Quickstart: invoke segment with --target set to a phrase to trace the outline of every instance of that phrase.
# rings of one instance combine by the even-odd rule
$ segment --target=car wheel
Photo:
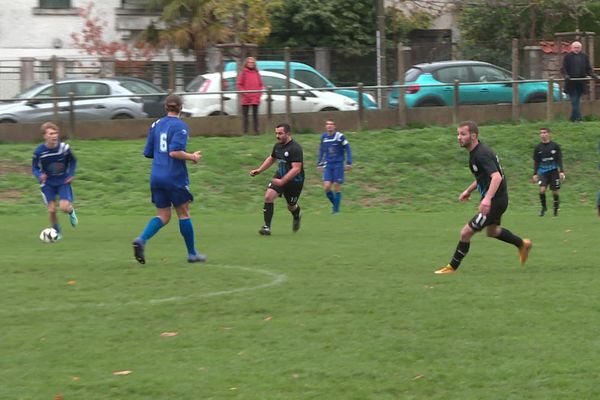
[[[9,119],[2,119],[1,121],[0,119],[0,123],[16,123],[16,121]]]
[[[333,107],[326,107],[321,110],[320,111],[320,112],[331,111],[340,111],[337,108]]]
[[[526,103],[537,103],[546,102],[547,100],[547,95],[544,93],[535,93],[537,94],[530,95],[525,102]]]
[[[227,113],[219,111],[215,111],[208,115],[210,116],[213,116],[228,115]]]
[[[117,114],[111,119],[133,119],[133,116],[132,116],[128,114]]]
[[[435,98],[427,98],[420,100],[416,105],[416,107],[422,107],[441,106],[445,106],[445,104],[441,99]]]

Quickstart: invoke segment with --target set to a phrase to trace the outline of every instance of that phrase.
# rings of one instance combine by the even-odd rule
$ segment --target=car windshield
[[[190,92],[197,92],[203,85],[206,80],[207,79],[200,75],[198,75],[185,87],[185,91]]]
[[[295,72],[294,78],[301,82],[305,83],[311,87],[316,88],[320,88],[333,87],[333,84],[324,79],[320,76],[311,71],[298,69]]]

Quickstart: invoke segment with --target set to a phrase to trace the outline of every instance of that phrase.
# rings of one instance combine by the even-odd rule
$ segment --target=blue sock
[[[149,221],[146,227],[140,236],[140,237],[144,243],[156,234],[163,226],[162,220],[158,217],[155,217]]]
[[[52,228],[53,227],[58,233],[61,233],[61,229],[59,224],[57,223],[58,224],[53,224]]]
[[[342,193],[340,192],[336,192],[334,196],[334,210],[335,212],[339,212],[340,209],[340,205],[342,197]]]
[[[184,239],[187,249],[189,255],[196,255],[196,252],[194,240],[194,229],[190,218],[187,219],[180,219],[179,224],[180,232]]]
[[[335,204],[334,195],[332,191],[330,190],[325,193],[328,199],[329,199],[332,204]]]

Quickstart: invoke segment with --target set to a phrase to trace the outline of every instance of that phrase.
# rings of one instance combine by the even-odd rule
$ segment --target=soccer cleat
[[[271,235],[271,231],[269,226],[265,225],[259,230],[259,234],[262,235],[268,236]]]
[[[132,243],[134,251],[134,256],[137,261],[141,264],[145,264],[144,248],[144,244],[142,240],[138,238],[137,238]]]
[[[520,261],[522,265],[527,261],[528,255],[532,247],[532,241],[529,239],[523,239],[523,242],[519,249],[519,255]]]
[[[455,270],[450,264],[448,264],[442,268],[439,269],[434,272],[436,274],[451,274],[456,272],[456,268]]]
[[[59,232],[57,235],[56,239],[54,240],[57,241],[58,241],[62,239],[63,237],[61,233]]]
[[[547,210],[546,208],[542,208],[539,213],[539,216],[542,217],[544,216]]]
[[[78,223],[78,219],[76,215],[75,209],[73,208],[71,212],[69,214],[70,220],[70,224],[71,222],[72,227],[76,227]]]
[[[301,211],[296,218],[295,216],[293,219],[293,224],[292,226],[293,232],[297,232],[300,228],[301,222]]]
[[[558,216],[559,209],[554,209],[554,214],[553,212],[554,217]]]
[[[208,257],[204,254],[196,254],[194,255],[189,255],[187,259],[188,263],[202,263],[206,262],[207,258]]]

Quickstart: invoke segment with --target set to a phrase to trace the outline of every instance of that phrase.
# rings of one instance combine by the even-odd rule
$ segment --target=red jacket
[[[264,89],[264,86],[258,70],[256,69],[251,69],[244,67],[238,77],[237,82],[237,89],[242,91],[245,90],[260,90]],[[261,97],[261,93],[255,92],[257,93],[241,93],[241,105],[256,105],[260,104]]]

